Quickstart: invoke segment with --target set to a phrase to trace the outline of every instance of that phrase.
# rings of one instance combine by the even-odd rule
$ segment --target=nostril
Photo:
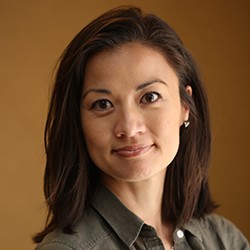
[[[130,107],[120,111],[118,114],[116,122],[114,129],[114,133],[116,137],[120,138],[121,137],[128,137],[128,138],[140,135],[146,132],[146,128],[143,115],[140,111],[135,108],[137,107]]]
[[[120,126],[122,125],[116,126],[115,131],[115,135],[120,138],[121,137],[132,137],[140,135],[145,133],[146,130],[144,125],[136,124],[134,124],[130,126],[124,126],[126,125]]]

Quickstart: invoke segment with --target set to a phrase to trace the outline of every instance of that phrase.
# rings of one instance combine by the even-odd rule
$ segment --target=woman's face
[[[179,84],[177,76],[162,54],[155,49],[138,43],[128,43],[119,48],[104,51],[97,54],[91,58],[86,67],[84,81],[84,86],[82,92],[81,115],[82,127],[90,157],[103,174],[103,178],[133,182],[146,180],[158,174],[162,175],[177,153],[179,142],[179,130],[184,121],[188,119],[189,111],[187,105],[182,105],[179,94]]]

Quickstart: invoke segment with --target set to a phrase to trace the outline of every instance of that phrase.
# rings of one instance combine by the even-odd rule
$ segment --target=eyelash
[[[113,107],[113,104],[107,99],[101,99],[96,101],[91,105],[91,109],[93,110],[100,111],[106,111]],[[151,104],[156,102],[161,98],[162,98],[161,94],[157,92],[153,91],[152,92],[148,92],[143,95],[140,101],[140,103],[145,104]],[[149,97],[149,96],[153,97],[153,96],[157,98],[153,100],[154,101],[144,99]],[[101,107],[101,105],[105,105],[105,107]],[[107,106],[108,104],[108,108]]]
[[[142,100],[145,98],[150,96],[150,94],[152,98],[153,95],[156,96],[156,99],[152,101],[145,101],[147,102],[143,104],[147,104],[148,104],[156,102],[162,97],[161,94],[155,91],[151,91],[153,92],[148,92],[143,95],[141,99],[141,102],[143,103]]]
[[[103,106],[103,104],[107,105],[107,104],[111,106],[109,107],[113,107],[113,104],[107,99],[101,99],[96,101],[91,105],[91,109],[93,109],[99,111],[105,111],[108,109],[104,107],[101,108],[100,105],[102,104]],[[98,106],[99,104],[99,108]]]

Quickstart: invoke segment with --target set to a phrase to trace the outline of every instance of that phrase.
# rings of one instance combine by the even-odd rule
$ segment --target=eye
[[[155,92],[149,92],[144,95],[143,96],[141,100],[141,102],[145,104],[149,103],[153,103],[157,101],[161,96],[159,93]]]
[[[105,99],[100,99],[102,100],[98,100],[93,103],[91,107],[91,109],[93,109],[97,111],[106,111],[113,107],[112,103],[109,100]]]

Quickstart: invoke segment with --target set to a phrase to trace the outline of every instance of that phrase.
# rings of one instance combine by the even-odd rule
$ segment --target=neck
[[[103,179],[104,183],[121,201],[127,208],[143,220],[145,223],[154,227],[160,237],[164,243],[164,245],[172,241],[172,230],[171,226],[167,225],[164,221],[162,217],[162,200],[164,188],[165,171],[153,177],[148,180],[137,182],[127,182],[119,180],[106,176]]]

